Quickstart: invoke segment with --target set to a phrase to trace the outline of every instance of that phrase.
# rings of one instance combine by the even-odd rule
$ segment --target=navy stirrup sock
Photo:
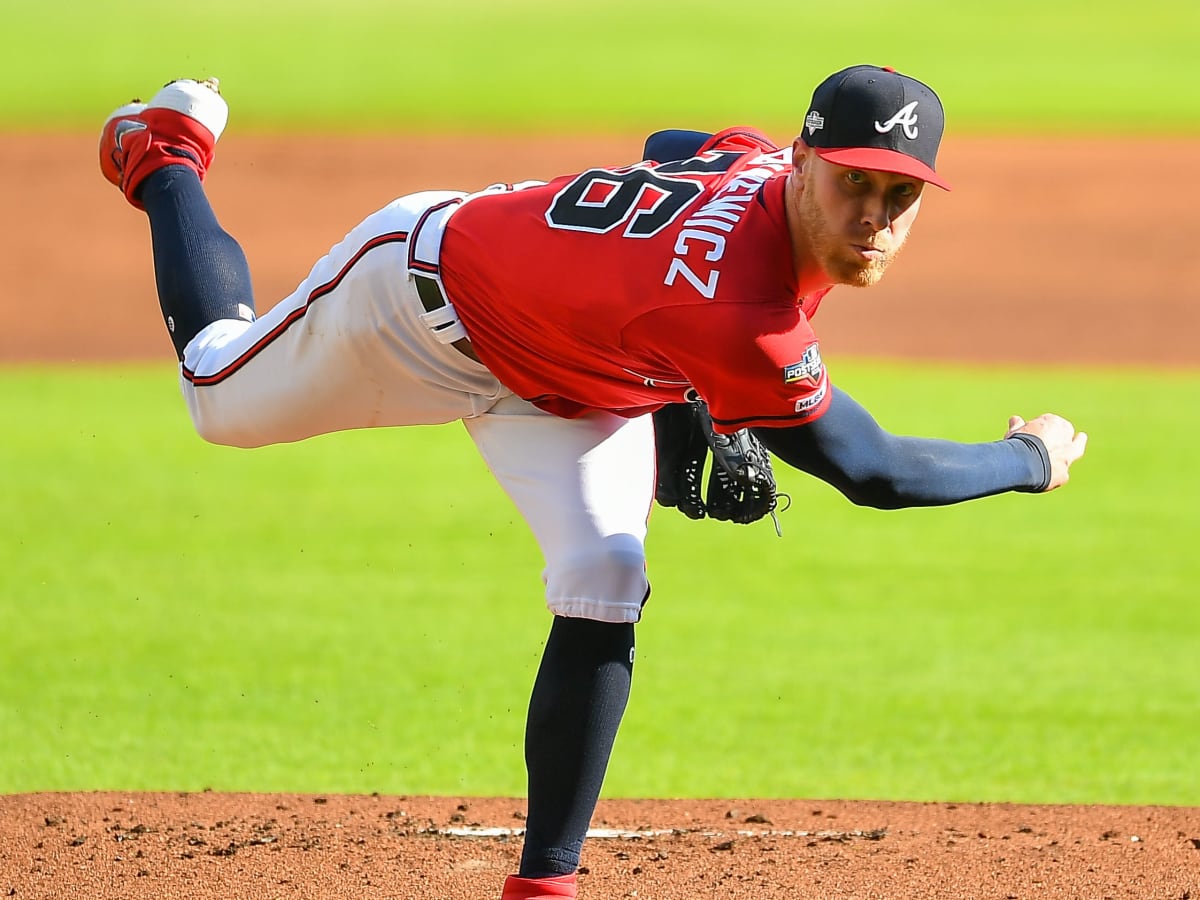
[[[221,319],[254,319],[254,305],[250,271],[242,248],[219,224],[196,173],[185,166],[170,165],[150,174],[140,187],[140,197],[150,221],[156,282],[162,314],[178,357],[182,360],[185,347],[195,335],[212,322]]]
[[[577,869],[584,840],[601,789],[611,750],[630,692],[633,663],[634,625],[555,617],[531,697],[525,742],[525,753],[529,779],[528,818],[520,870],[523,877],[569,874]]]

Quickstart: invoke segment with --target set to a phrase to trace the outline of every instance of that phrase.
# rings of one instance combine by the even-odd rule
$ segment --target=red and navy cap
[[[944,112],[936,92],[921,82],[892,69],[860,64],[835,73],[820,84],[814,92],[801,134],[802,139],[823,159],[842,166],[908,175],[950,191],[949,184],[935,173],[936,156],[944,128]]]

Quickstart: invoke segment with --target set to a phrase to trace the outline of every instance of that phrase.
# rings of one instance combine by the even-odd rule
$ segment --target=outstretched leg
[[[133,206],[146,210],[150,221],[157,287],[162,315],[179,359],[189,341],[206,326],[219,319],[254,320],[254,305],[249,268],[240,245],[220,226],[201,185],[228,117],[228,109],[215,79],[200,81],[185,79],[166,84],[146,105],[136,101],[118,109],[107,120],[101,134],[99,152],[102,172],[110,182],[119,187]]]
[[[219,224],[202,185],[229,112],[214,80],[169,83],[146,104],[137,102],[121,107],[104,123],[99,151],[101,171],[150,222],[159,305],[178,357],[182,392],[197,433],[212,443],[246,447],[301,440],[322,433],[358,428],[441,423],[480,414],[507,392],[484,366],[434,337],[408,268],[409,238],[434,220],[429,213],[461,200],[461,192],[429,192],[401,197],[365,218],[319,260],[293,293],[256,317],[249,268],[241,246]]]

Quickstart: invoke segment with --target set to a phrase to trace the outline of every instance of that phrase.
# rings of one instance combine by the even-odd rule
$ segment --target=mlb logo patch
[[[827,385],[822,385],[812,394],[801,398],[795,402],[794,410],[798,413],[805,413],[817,408],[825,399],[827,392]]]
[[[784,367],[783,372],[784,384],[790,384],[805,380],[816,382],[820,380],[824,368],[818,345],[814,343],[807,347],[801,360]]]

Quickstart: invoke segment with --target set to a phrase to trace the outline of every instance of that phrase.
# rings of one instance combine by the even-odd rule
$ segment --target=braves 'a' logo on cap
[[[918,136],[917,117],[916,108],[919,101],[913,101],[902,108],[890,119],[886,123],[875,122],[874,127],[879,134],[889,133],[898,125],[902,126],[905,136],[910,140],[915,140]]]

